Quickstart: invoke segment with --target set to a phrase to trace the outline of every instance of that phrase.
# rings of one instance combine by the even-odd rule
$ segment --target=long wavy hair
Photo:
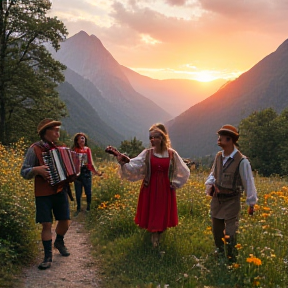
[[[171,142],[169,136],[169,135],[165,126],[161,123],[158,123],[154,124],[150,127],[149,132],[155,132],[159,133],[162,137],[161,146],[161,152],[162,152],[169,149],[167,148],[172,148],[171,146]]]
[[[85,138],[85,144],[83,145],[88,146],[88,138],[86,134],[82,132],[78,132],[80,133],[76,133],[74,136],[72,148],[73,151],[76,148],[80,148],[78,143],[78,139],[80,136],[84,136]]]

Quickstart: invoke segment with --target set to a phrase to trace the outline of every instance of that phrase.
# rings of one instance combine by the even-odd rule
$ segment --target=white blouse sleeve
[[[215,159],[214,161],[211,169],[211,171],[205,182],[205,191],[206,195],[209,195],[210,196],[212,188],[215,183],[216,180],[214,176],[215,163]]]
[[[119,173],[122,179],[126,179],[130,181],[137,181],[143,179],[144,179],[145,175],[146,167],[145,162],[145,158],[148,151],[147,149],[144,149],[138,156],[129,160],[131,161],[119,167]]]
[[[174,186],[176,188],[181,188],[187,181],[190,175],[190,171],[188,167],[184,162],[183,160],[175,150],[174,151],[175,170],[174,172],[172,180],[172,186]]]
[[[252,172],[251,166],[249,160],[245,158],[245,159],[242,160],[239,167],[239,171],[243,186],[244,186],[244,190],[246,194],[246,203],[249,205],[255,205],[258,200],[257,195],[257,191],[255,186],[254,179]]]

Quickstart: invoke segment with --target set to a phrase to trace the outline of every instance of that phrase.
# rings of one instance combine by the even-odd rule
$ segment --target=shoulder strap
[[[240,153],[241,157],[241,158],[238,165],[234,175],[233,184],[233,189],[236,189],[235,185],[236,187],[236,184],[237,178],[239,174],[239,168],[241,163],[245,158],[246,160],[246,156],[243,155],[238,151]]]
[[[152,151],[153,148],[149,148],[151,149],[146,149],[147,152],[145,156],[145,172],[144,185],[147,186],[148,186],[148,185],[150,181],[151,168],[151,164],[150,159],[151,159]]]
[[[174,155],[174,151],[172,149],[168,148],[168,153],[170,160],[172,159]]]
[[[174,150],[169,148],[168,149],[168,153],[170,161],[169,168],[168,176],[169,178],[170,183],[172,186],[172,181],[174,176],[175,168],[175,167]]]

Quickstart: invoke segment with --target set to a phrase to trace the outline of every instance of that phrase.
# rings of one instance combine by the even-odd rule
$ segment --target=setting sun
[[[210,73],[206,71],[202,71],[196,74],[195,75],[193,79],[201,82],[209,82],[214,80],[218,78],[216,77]]]

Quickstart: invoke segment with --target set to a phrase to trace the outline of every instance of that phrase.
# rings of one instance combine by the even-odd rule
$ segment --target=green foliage
[[[135,136],[132,140],[126,140],[122,141],[120,146],[119,149],[122,153],[126,153],[130,158],[132,158],[136,157],[139,153],[143,151],[145,147],[142,145],[142,141],[141,140],[137,140]]]
[[[62,22],[57,19],[45,16],[51,7],[51,2],[44,0],[12,0],[8,2],[8,7],[4,10],[4,6],[0,5],[0,121],[0,140],[4,145],[15,141],[24,136],[28,139],[32,141],[37,137],[36,132],[36,127],[39,121],[46,117],[58,119],[66,114],[65,104],[59,99],[58,94],[55,89],[59,82],[65,81],[62,72],[66,67],[54,59],[44,45],[50,44],[55,50],[59,49],[59,42],[65,39],[67,32]]]
[[[21,141],[14,145],[7,147],[0,145],[0,161],[1,165],[0,172],[0,193],[1,197],[0,206],[0,287],[6,287],[4,281],[8,281],[18,267],[32,260],[35,256],[37,252],[37,248],[36,241],[40,234],[36,227],[35,220],[34,195],[33,190],[33,182],[25,180],[20,176],[20,168],[23,161],[24,147],[27,147],[27,144]]]
[[[99,146],[95,144],[91,147],[93,158],[99,160],[107,160],[111,159],[110,155],[106,153],[104,147]]]
[[[286,175],[288,175],[288,109],[285,109],[277,118],[275,122],[276,122],[276,128],[279,134],[277,135],[279,140],[279,142],[277,147],[278,149],[274,152],[278,154],[279,163],[278,161],[281,170],[281,174]]]
[[[239,142],[241,152],[248,157],[253,169],[258,170],[260,174],[267,176],[274,174],[278,174],[282,175],[287,174],[288,170],[287,162],[288,158],[287,152],[288,136],[287,132],[288,124],[288,110],[283,110],[281,114],[277,115],[276,111],[271,108],[252,113],[249,117],[242,120],[239,126],[240,135]]]

